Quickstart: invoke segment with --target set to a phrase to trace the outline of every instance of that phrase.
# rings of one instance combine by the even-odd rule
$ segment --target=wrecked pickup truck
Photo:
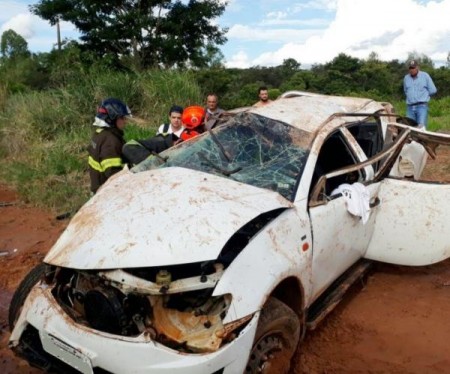
[[[130,170],[126,169],[109,180],[79,211],[41,264],[30,272],[16,291],[10,307],[10,348],[33,365],[50,371],[93,373],[280,373],[288,371],[291,359],[306,330],[313,329],[338,302],[346,289],[366,272],[373,260],[406,265],[428,265],[448,258],[450,254],[449,231],[450,185],[417,180],[423,167],[424,152],[435,158],[437,146],[450,144],[450,136],[420,130],[408,125],[408,121],[394,114],[391,104],[366,99],[329,96],[290,92],[264,107],[241,109],[225,113],[212,130],[147,159]],[[423,155],[404,151],[413,144]]]

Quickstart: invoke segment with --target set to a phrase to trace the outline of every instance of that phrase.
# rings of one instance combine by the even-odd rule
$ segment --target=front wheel
[[[290,362],[298,344],[300,332],[300,323],[296,314],[287,305],[275,298],[270,297],[262,309],[258,324],[253,346],[250,354],[245,373],[275,373],[279,374],[288,372],[290,367]]]
[[[27,297],[31,290],[37,283],[43,275],[45,270],[45,263],[40,263],[31,270],[20,283],[13,296],[10,304],[9,311],[8,319],[10,331],[12,331],[16,322],[18,318],[23,305]]]

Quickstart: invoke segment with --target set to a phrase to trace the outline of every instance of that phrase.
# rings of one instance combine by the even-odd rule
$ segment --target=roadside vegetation
[[[87,146],[91,137],[93,120],[96,108],[104,97],[118,97],[128,103],[134,115],[126,129],[126,139],[134,139],[152,136],[159,125],[167,120],[168,110],[173,103],[185,106],[201,102],[201,96],[199,88],[190,72],[166,71],[151,71],[142,73],[102,72],[95,69],[68,82],[62,87],[43,90],[23,90],[9,94],[3,85],[0,115],[0,153],[3,163],[0,173],[0,179],[13,185],[23,199],[35,205],[51,207],[60,211],[71,211],[81,206],[88,198]]]
[[[48,53],[32,54],[27,50],[26,41],[10,30],[2,35],[0,66],[0,154],[3,162],[0,171],[0,180],[13,186],[25,201],[38,206],[52,207],[57,212],[76,211],[88,198],[87,147],[91,134],[96,106],[106,97],[118,97],[130,106],[134,116],[125,132],[126,139],[144,138],[153,135],[157,127],[167,120],[168,108],[174,104],[185,106],[203,104],[206,93],[215,92],[219,95],[220,106],[225,109],[252,105],[257,99],[257,88],[262,85],[268,86],[270,95],[273,100],[284,91],[299,90],[328,94],[365,97],[392,102],[398,114],[405,114],[405,108],[402,89],[402,80],[406,70],[406,61],[413,57],[420,60],[422,69],[431,75],[438,89],[438,95],[431,100],[429,114],[429,129],[433,131],[450,131],[450,67],[434,68],[430,59],[417,53],[406,56],[405,61],[381,61],[373,54],[363,61],[341,53],[328,63],[305,69],[294,59],[286,59],[281,66],[269,67],[254,67],[247,69],[226,69],[216,54],[212,53],[207,64],[203,59],[200,66],[184,64],[169,67],[153,66],[136,69],[136,63],[126,56],[119,60],[96,56],[72,42],[65,43],[62,49]]]

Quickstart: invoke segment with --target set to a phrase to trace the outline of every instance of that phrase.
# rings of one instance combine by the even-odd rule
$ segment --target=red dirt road
[[[308,333],[297,354],[292,372],[296,374],[380,373],[417,374],[450,373],[450,325],[449,321],[450,303],[450,259],[439,264],[418,268],[412,268],[377,264],[369,277],[365,286],[356,287],[316,330]],[[7,346],[9,334],[7,323],[7,311],[13,291],[27,271],[43,259],[45,254],[63,230],[68,221],[57,221],[54,213],[31,208],[19,203],[14,193],[0,185],[0,202],[13,202],[14,206],[0,206],[0,373],[41,373],[36,369],[30,368],[25,362],[13,356]],[[426,179],[450,182],[450,149],[440,149],[441,161],[429,161],[425,175]]]

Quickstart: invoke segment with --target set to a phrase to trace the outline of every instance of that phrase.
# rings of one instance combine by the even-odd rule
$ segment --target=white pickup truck
[[[366,272],[372,260],[415,266],[432,264],[450,257],[450,185],[420,181],[425,149],[433,158],[437,147],[450,145],[450,136],[418,130],[394,114],[389,104],[361,98],[335,97],[294,92],[286,94],[264,107],[240,109],[223,114],[212,130],[149,158],[130,170],[126,169],[112,177],[78,212],[40,265],[25,278],[13,298],[10,310],[10,348],[35,366],[61,372],[102,373],[280,373],[288,371],[291,359],[305,331],[313,328],[339,301],[350,284]]]

